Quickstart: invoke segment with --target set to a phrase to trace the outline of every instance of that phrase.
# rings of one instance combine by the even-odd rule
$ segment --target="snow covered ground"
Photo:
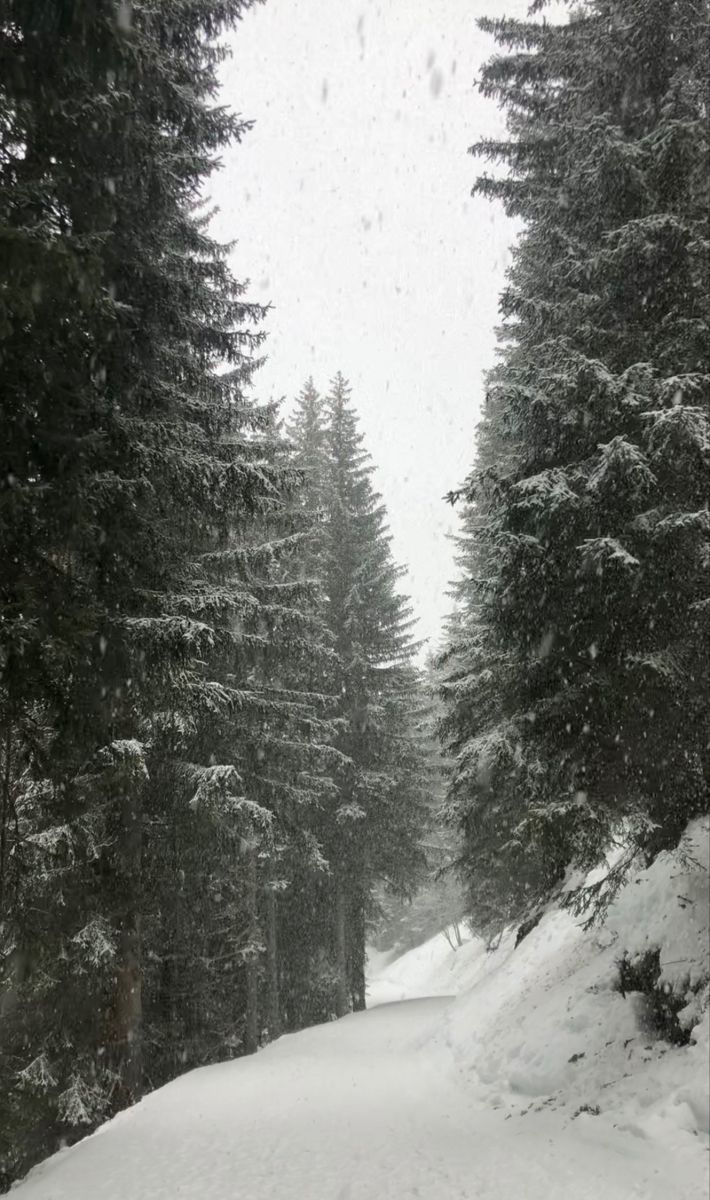
[[[463,946],[455,950],[443,932],[424,943],[395,958],[391,952],[369,951],[367,1001],[368,1009],[388,1003],[430,996],[455,996],[471,986],[475,980],[476,970],[474,964],[479,963],[479,968],[485,971],[492,961],[480,939],[474,939],[463,923],[460,930]]]
[[[455,953],[441,935],[392,963],[378,955],[371,959],[370,1011],[281,1039],[254,1057],[190,1073],[157,1092],[76,1146],[37,1167],[11,1194],[19,1200],[351,1200],[639,1200],[706,1200],[708,1193],[708,1019],[702,979],[707,977],[707,823],[692,827],[685,857],[665,855],[623,888],[603,928],[588,933],[568,914],[551,910],[516,950],[509,932],[493,954],[471,937]],[[618,961],[624,951],[631,956],[658,946],[666,985],[689,996],[684,1018],[695,1033],[688,1046],[670,1047],[645,1027],[641,998],[617,991]]]

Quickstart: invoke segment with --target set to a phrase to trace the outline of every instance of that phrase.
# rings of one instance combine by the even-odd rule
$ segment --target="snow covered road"
[[[438,997],[390,1004],[284,1038],[253,1057],[192,1072],[155,1093],[76,1146],[49,1159],[12,1192],[13,1200],[296,1200],[599,1200],[696,1200],[697,1193],[680,1186],[670,1167],[650,1145],[619,1136],[616,1145],[596,1132],[594,1119],[582,1117],[565,1128],[557,1115],[543,1111],[521,1121],[492,1110],[462,1082],[446,1044],[431,1035],[440,1025],[449,998]]]

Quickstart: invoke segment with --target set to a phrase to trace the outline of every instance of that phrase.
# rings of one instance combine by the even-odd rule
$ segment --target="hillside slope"
[[[678,852],[660,855],[651,868],[632,874],[613,902],[602,926],[585,930],[584,921],[554,907],[516,948],[514,930],[505,931],[495,951],[487,951],[480,939],[471,939],[455,954],[443,936],[382,967],[371,985],[372,1002],[431,992],[459,992],[459,999],[446,1009],[437,1039],[449,1049],[469,1087],[483,1102],[517,1120],[537,1111],[555,1112],[556,1120],[608,1132],[615,1130],[646,1143],[663,1144],[670,1155],[691,1153],[708,1145],[710,1032],[708,1020],[709,937],[708,821],[693,822]]]

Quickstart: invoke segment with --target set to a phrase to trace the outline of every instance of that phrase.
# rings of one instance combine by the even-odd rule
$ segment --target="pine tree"
[[[442,752],[439,734],[444,708],[440,695],[441,681],[436,655],[431,651],[426,658],[422,674],[422,696],[414,729],[419,744],[426,773],[425,813],[421,833],[421,842],[426,861],[417,890],[403,896],[394,894],[383,886],[377,892],[378,911],[372,940],[378,949],[395,949],[401,954],[444,931],[457,949],[462,943],[461,933],[466,913],[466,895],[460,879],[460,836],[446,819],[445,800],[449,766]]]
[[[350,401],[348,383],[338,374],[324,400],[309,380],[300,394],[289,430],[294,446],[294,463],[305,476],[300,505],[316,519],[304,569],[322,584],[321,611],[330,636],[332,657],[324,662],[321,689],[334,697],[331,713],[337,730],[335,746],[341,757],[333,763],[334,796],[322,809],[316,837],[329,867],[317,890],[302,894],[302,907],[296,910],[296,924],[307,922],[312,942],[300,952],[311,979],[311,1000],[301,999],[301,1014],[321,1019],[365,1005],[364,967],[366,927],[376,911],[382,886],[403,895],[413,888],[424,870],[421,843],[424,828],[427,767],[417,723],[422,702],[421,684],[412,661],[409,611],[396,586],[401,573],[392,561],[383,506],[371,483],[372,470]]]
[[[350,401],[350,390],[342,375],[336,375],[325,403],[326,445],[325,505],[326,511],[323,562],[328,621],[337,661],[335,694],[341,698],[335,713],[342,726],[336,745],[349,760],[335,778],[340,792],[327,854],[333,870],[338,1011],[365,1006],[364,970],[366,927],[375,882],[385,879],[394,890],[407,891],[423,862],[420,847],[425,770],[413,726],[419,700],[419,679],[411,660],[416,649],[411,639],[410,611],[396,587],[402,572],[392,561],[383,505],[372,485],[372,470]]]
[[[244,527],[281,487],[283,469],[249,447],[253,431],[269,422],[243,398],[260,335],[252,329],[262,310],[246,302],[195,204],[220,147],[246,126],[213,103],[222,51],[214,39],[246,6],[239,2],[162,0],[149,11],[126,4],[43,5],[14,0],[0,31],[1,75],[0,236],[5,273],[0,322],[0,368],[3,380],[0,551],[7,565],[2,582],[0,878],[2,882],[3,1100],[4,1168],[9,1174],[141,1094],[143,1071],[144,904],[154,866],[143,833],[165,818],[167,797],[159,789],[166,726],[181,753],[213,714],[236,713],[239,689],[222,685],[206,667],[219,650],[231,654],[242,597],[214,573],[237,524]],[[204,790],[219,747],[203,744],[192,777]],[[21,1151],[14,1140],[18,1126],[26,1132]]]
[[[706,587],[709,370],[707,267],[707,58],[702,50],[708,11],[684,0],[589,0],[563,25],[484,21],[505,51],[485,68],[481,89],[508,109],[510,141],[474,146],[474,151],[508,167],[506,176],[484,176],[477,186],[525,222],[501,305],[504,320],[500,362],[490,378],[479,462],[469,483],[468,611],[463,613],[459,674],[451,677],[446,733],[459,756],[452,787],[452,808],[467,834],[468,860],[476,894],[487,890],[505,915],[546,894],[569,862],[591,863],[623,820],[633,848],[641,844],[650,852],[675,843],[688,818],[708,806],[708,684]],[[519,864],[529,864],[522,896]]]
[[[270,551],[267,569],[249,572],[247,579],[250,594],[257,599],[260,643],[248,676],[255,693],[256,703],[249,750],[242,764],[246,794],[270,814],[270,837],[261,845],[256,864],[257,899],[254,914],[263,950],[257,967],[257,997],[259,1036],[275,1037],[282,1025],[292,1027],[292,1016],[282,1003],[281,992],[293,996],[292,969],[300,973],[299,956],[311,933],[306,926],[295,933],[286,915],[300,890],[309,894],[318,887],[326,866],[317,840],[321,809],[330,802],[333,792],[332,769],[340,760],[328,711],[332,699],[322,688],[331,654],[316,581],[304,571],[312,538],[312,515],[301,505],[301,473],[292,462],[291,444],[282,436],[280,423],[273,423],[267,454],[291,483],[273,501],[261,529],[261,550]],[[241,713],[240,733],[243,737],[246,712]],[[284,937],[284,923],[288,923],[288,938]]]
[[[333,775],[342,760],[334,758],[320,783],[325,789],[322,801],[309,820],[308,831],[313,857],[312,862],[295,863],[288,901],[282,908],[282,962],[284,1019],[291,1030],[331,1018],[335,1011],[336,976],[332,951],[332,868],[326,854],[338,794]],[[311,659],[301,682],[328,699],[327,712],[332,719],[334,712],[334,693],[338,685],[332,633],[328,621],[328,603],[324,588],[324,542],[327,519],[325,492],[327,468],[323,401],[310,378],[297,398],[287,429],[290,446],[290,461],[301,477],[301,485],[294,494],[294,516],[303,528],[304,538],[298,549],[301,577],[313,589],[310,612],[323,625],[325,654]]]

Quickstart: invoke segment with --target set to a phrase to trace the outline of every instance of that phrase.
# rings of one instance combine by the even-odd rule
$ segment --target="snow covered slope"
[[[482,942],[468,934],[464,946],[455,952],[443,934],[395,960],[379,962],[368,992],[371,1005],[415,995],[457,993],[462,997],[445,1015],[445,1039],[478,1093],[518,1114],[538,1105],[590,1110],[621,1120],[638,1137],[654,1134],[663,1123],[693,1133],[708,1135],[708,822],[699,820],[690,827],[680,852],[661,855],[649,870],[637,872],[621,890],[602,926],[585,932],[582,921],[554,908],[516,949],[513,930],[506,931],[496,951],[488,952]],[[648,1019],[646,999],[636,991],[619,992],[619,961],[626,957],[631,963],[654,948],[660,952],[660,989],[686,999],[679,1021],[692,1029],[690,1046],[672,1047],[655,1033]]]
[[[368,957],[367,1005],[371,1008],[386,1003],[428,996],[454,996],[465,987],[470,987],[473,981],[472,963],[479,960],[486,961],[485,944],[470,933],[465,926],[460,925],[460,935],[464,945],[455,950],[444,932],[398,957],[393,957],[391,952],[370,951]],[[452,929],[449,936],[454,937]]]
[[[558,1109],[563,1119],[623,1130],[640,1140],[665,1140],[670,1151],[678,1146],[700,1144],[710,1132],[708,1114],[708,822],[696,822],[689,830],[681,853],[660,855],[652,867],[633,876],[618,895],[603,926],[587,932],[570,914],[551,910],[516,950],[509,932],[482,975],[480,957],[471,953],[469,981],[471,986],[446,1016],[445,1038],[477,1093],[519,1118],[541,1107]],[[619,962],[623,957],[632,964],[651,949],[659,952],[661,970],[658,986],[661,994],[682,996],[680,1023],[692,1032],[689,1046],[672,1046],[654,1031],[647,998],[637,991],[619,992]]]
[[[470,939],[455,953],[442,935],[392,962],[383,963],[369,986],[373,1003],[431,992],[457,992],[461,998],[447,1009],[437,1038],[452,1054],[473,1095],[517,1122],[539,1112],[555,1113],[560,1128],[575,1127],[608,1137],[615,1134],[663,1147],[672,1160],[707,1151],[710,1130],[709,1103],[710,1032],[708,1020],[709,933],[708,860],[708,821],[691,824],[680,851],[661,855],[650,869],[633,874],[616,898],[602,927],[584,931],[583,922],[556,908],[547,913],[516,950],[514,929],[506,932],[496,950],[488,953],[480,939]],[[687,1046],[671,1045],[654,1031],[647,997],[635,990],[619,991],[621,959],[633,964],[655,949],[660,957],[659,991],[683,999],[679,1023],[691,1032]],[[701,1196],[709,1194],[704,1176]]]
[[[510,932],[492,954],[475,938],[454,952],[442,936],[395,961],[372,961],[371,1011],[283,1038],[254,1057],[192,1072],[150,1096],[82,1142],[39,1165],[11,1195],[23,1200],[337,1200],[600,1200],[707,1200],[708,1051],[707,998],[707,824],[694,824],[683,855],[666,855],[624,887],[601,930],[586,932],[570,915],[551,910],[516,950]],[[689,996],[682,1019],[693,1026],[693,1041],[672,1048],[648,1029],[640,994],[618,992],[618,959],[644,953],[650,947],[660,950],[661,984]],[[439,996],[387,1004],[394,996],[419,994],[428,988]]]

